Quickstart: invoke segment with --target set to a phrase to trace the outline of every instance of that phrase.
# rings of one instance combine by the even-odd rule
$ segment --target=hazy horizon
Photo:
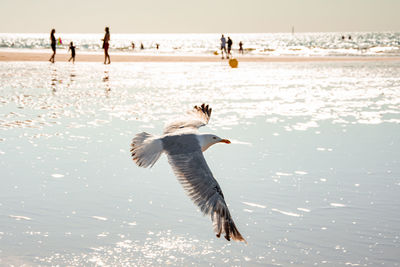
[[[309,0],[298,1],[288,0],[277,1],[267,0],[251,0],[244,3],[238,0],[228,1],[220,1],[206,0],[199,2],[189,0],[185,1],[171,0],[136,1],[116,0],[112,3],[104,0],[89,0],[85,1],[71,0],[67,2],[44,0],[33,1],[25,0],[1,0],[0,7],[3,13],[0,19],[0,33],[47,33],[53,28],[62,33],[104,33],[104,26],[109,26],[112,33],[240,33],[269,33],[290,32],[293,25],[296,32],[386,32],[400,31],[400,21],[397,14],[400,9],[400,1],[394,0],[337,0],[333,1]]]
[[[112,34],[147,34],[151,35],[164,34],[225,34],[223,35],[230,34],[274,34],[291,33],[291,28],[290,31],[274,32],[112,32]],[[395,33],[400,32],[400,30],[394,30],[390,31],[390,30],[384,31],[386,30],[378,31],[334,31],[296,31],[295,29],[295,33],[307,34],[308,33],[336,33],[340,34],[351,33],[362,33],[375,32],[379,33],[390,32]],[[69,34],[83,34],[81,35],[87,34],[91,35],[94,34],[98,34],[102,35],[105,33],[101,31],[97,32],[64,32],[56,31],[56,33]],[[0,34],[44,34],[48,35],[51,29],[49,29],[49,32],[0,32]]]

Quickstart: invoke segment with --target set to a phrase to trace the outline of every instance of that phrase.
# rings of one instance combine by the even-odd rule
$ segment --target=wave
[[[364,56],[382,55],[389,56],[400,56],[400,32],[354,32],[352,33],[301,33],[293,34],[287,33],[227,34],[233,41],[233,52],[238,53],[238,43],[242,41],[245,54],[259,56]],[[132,53],[141,53],[178,54],[211,55],[220,48],[220,34],[111,34],[110,50],[115,52]],[[6,33],[0,33],[0,49],[15,50],[37,50],[50,49],[50,41],[49,34],[40,33],[34,34]],[[57,33],[56,38],[61,38],[62,44],[58,44],[58,49],[68,50],[69,43],[73,41],[78,51],[101,52],[103,34],[69,34]],[[139,49],[142,43],[145,49]],[[160,45],[159,49],[155,48],[158,43]]]

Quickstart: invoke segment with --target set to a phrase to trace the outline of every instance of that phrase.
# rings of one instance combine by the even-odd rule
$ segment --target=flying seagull
[[[202,134],[198,132],[198,128],[207,124],[210,118],[212,110],[208,105],[203,104],[200,106],[195,106],[192,110],[188,112],[185,118],[173,122],[166,125],[162,136],[155,136],[145,132],[139,133],[133,138],[130,151],[134,162],[141,167],[152,167],[163,153],[167,154],[168,160],[176,176],[188,195],[205,215],[210,215],[213,223],[214,230],[218,239],[222,233],[228,241],[233,240],[246,242],[239,232],[234,223],[226,203],[221,189],[208,166],[204,157],[203,152],[216,143],[230,143],[228,139],[224,139],[212,134]]]

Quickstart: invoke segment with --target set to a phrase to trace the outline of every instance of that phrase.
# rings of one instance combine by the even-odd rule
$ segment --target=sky
[[[296,32],[342,32],[365,31],[400,31],[400,0],[233,0],[229,1],[213,0],[83,0],[0,0],[0,32],[7,33],[13,32],[26,33],[48,33],[52,27],[58,32],[71,33],[92,33],[103,32],[105,26],[109,26],[112,33],[251,33],[290,32],[293,25]]]

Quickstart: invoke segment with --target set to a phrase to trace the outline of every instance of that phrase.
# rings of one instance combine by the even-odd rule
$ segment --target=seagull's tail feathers
[[[214,230],[216,232],[216,236],[219,238],[221,234],[225,234],[224,236],[229,242],[231,238],[232,240],[245,242],[247,244],[246,240],[245,240],[237,229],[235,224],[225,203],[224,204],[216,206],[211,213],[211,218],[213,222]]]
[[[162,141],[158,138],[146,132],[143,132],[136,135],[133,139],[131,145],[131,150],[130,150],[133,161],[140,167],[152,167],[159,158],[163,152],[163,148]]]

